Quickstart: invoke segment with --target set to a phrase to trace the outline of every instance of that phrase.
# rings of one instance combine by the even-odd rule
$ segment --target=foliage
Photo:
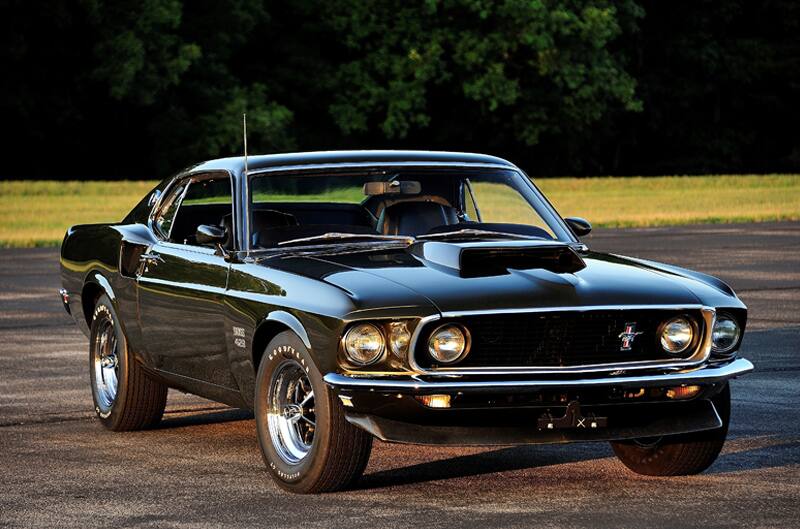
[[[415,148],[483,151],[511,158],[534,174],[649,174],[666,172],[794,170],[800,165],[800,104],[800,39],[800,5],[790,0],[712,2],[708,0],[435,0],[362,2],[355,0],[272,2],[253,0],[51,0],[46,7],[23,0],[1,0],[0,5],[0,61],[5,76],[0,84],[0,109],[7,131],[5,172],[20,175],[159,177],[202,159],[241,153],[241,114],[247,111],[252,152],[346,148]]]
[[[634,95],[635,81],[625,71],[619,54],[610,50],[610,43],[621,34],[619,19],[640,17],[641,11],[632,1],[614,3],[598,0],[585,2],[505,0],[446,0],[410,3],[399,0],[375,3],[344,0],[329,5],[334,29],[343,36],[351,58],[339,70],[336,85],[344,89],[336,94],[332,108],[338,125],[344,132],[380,130],[389,138],[405,137],[415,128],[423,127],[451,129],[455,118],[462,128],[477,122],[494,137],[528,146],[537,144],[542,135],[580,129],[601,119],[611,105],[637,111],[641,105]],[[470,109],[459,117],[451,113],[451,108]]]

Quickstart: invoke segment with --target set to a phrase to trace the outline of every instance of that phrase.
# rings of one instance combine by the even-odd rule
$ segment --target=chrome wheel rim
[[[286,463],[292,465],[299,464],[308,454],[312,447],[316,423],[314,395],[310,381],[304,369],[296,361],[286,361],[275,370],[271,379],[268,397],[268,425],[272,444],[280,458]]]
[[[103,412],[109,411],[114,403],[117,393],[119,375],[118,344],[115,328],[111,321],[105,321],[95,336],[93,347],[93,375],[97,404]]]

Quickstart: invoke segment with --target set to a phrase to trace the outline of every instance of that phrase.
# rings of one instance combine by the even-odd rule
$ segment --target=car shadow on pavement
[[[789,439],[776,436],[764,436],[766,437],[744,438],[733,439],[733,443],[755,445],[739,448],[725,449],[714,464],[704,473],[708,474],[722,474],[773,468],[779,468],[796,465],[800,462],[800,439]]]
[[[172,411],[165,414],[162,420],[154,429],[169,429],[213,424],[253,419],[253,413],[249,410],[234,408],[214,408],[208,411],[198,410],[188,410]]]
[[[364,475],[354,488],[364,490],[421,483],[440,480],[459,478],[578,462],[605,458],[611,454],[604,450],[565,450],[561,447],[546,447],[540,446],[526,446],[506,447],[474,454],[427,462]]]

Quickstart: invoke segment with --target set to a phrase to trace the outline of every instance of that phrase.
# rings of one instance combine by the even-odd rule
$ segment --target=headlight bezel
[[[360,368],[372,366],[380,362],[385,359],[388,350],[387,343],[387,338],[384,330],[381,325],[371,322],[366,321],[354,323],[346,330],[341,339],[342,349],[347,360],[352,364]],[[363,362],[353,356],[353,354],[350,350],[348,342],[348,337],[360,327],[372,327],[381,339],[381,344],[380,351],[370,361]]]
[[[689,351],[695,351],[700,339],[700,327],[696,319],[687,314],[678,314],[672,316],[661,322],[657,329],[656,336],[656,342],[663,352],[672,357],[680,357]],[[679,320],[683,320],[688,324],[691,334],[690,338],[685,346],[678,350],[671,350],[664,346],[664,333],[670,324],[677,322]]]
[[[711,331],[711,351],[713,355],[724,356],[729,356],[735,354],[742,339],[742,327],[738,319],[731,313],[723,311],[717,312],[715,321]],[[730,321],[734,323],[736,332],[733,340],[729,346],[724,348],[717,347],[715,343],[714,336],[716,331],[717,325],[724,321]]]
[[[453,322],[446,322],[437,326],[428,334],[428,338],[426,342],[427,353],[431,361],[435,364],[445,366],[452,366],[462,361],[470,353],[472,337],[469,331],[464,325]],[[450,360],[445,361],[434,355],[432,342],[437,335],[444,330],[451,327],[457,329],[463,335],[464,341],[464,345],[462,350],[457,356]]]

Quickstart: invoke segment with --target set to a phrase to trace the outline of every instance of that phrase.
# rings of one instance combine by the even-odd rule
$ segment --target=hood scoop
[[[411,254],[431,265],[436,265],[457,272],[460,277],[469,278],[495,276],[509,274],[510,269],[519,270],[544,269],[554,273],[573,273],[587,267],[582,258],[568,244],[552,241],[527,241],[479,242],[448,242],[434,241],[418,242],[407,248]]]

